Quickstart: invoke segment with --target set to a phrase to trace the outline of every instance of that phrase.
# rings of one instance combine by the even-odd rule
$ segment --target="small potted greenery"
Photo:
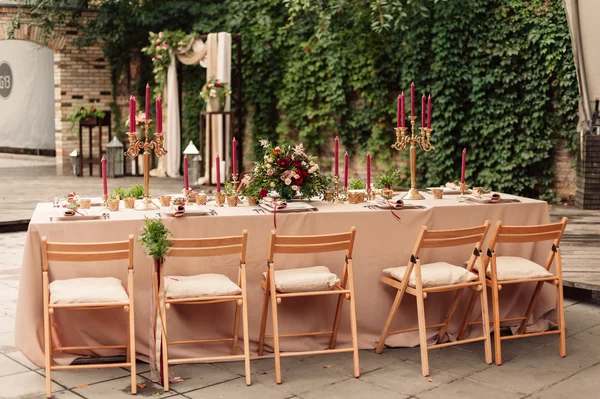
[[[70,128],[72,133],[75,131],[75,126],[81,121],[86,125],[99,125],[98,120],[105,117],[105,112],[97,108],[95,104],[85,107],[80,106],[75,108],[67,114],[67,119],[71,124]]]
[[[348,185],[348,202],[351,204],[356,204],[364,202],[365,198],[366,189],[366,185],[364,181],[358,178],[352,178]]]
[[[216,112],[221,111],[224,104],[227,96],[231,94],[231,91],[228,84],[220,81],[213,76],[208,81],[203,87],[200,94],[201,98],[205,100],[208,105],[210,103],[211,111]]]
[[[224,183],[224,193],[226,197],[228,206],[232,207],[237,206],[239,200],[237,192],[235,191],[232,183],[228,181]]]
[[[374,185],[376,189],[381,190],[381,196],[386,199],[391,199],[393,196],[393,186],[399,184],[400,181],[399,176],[399,170],[389,170],[389,171],[382,173],[377,177]]]
[[[246,186],[243,190],[243,195],[247,197],[249,206],[257,206],[258,202],[261,197],[261,195],[266,196],[268,190],[263,190],[257,182],[253,180],[249,180]]]
[[[120,199],[120,195],[115,191],[117,190],[112,190],[109,195],[107,202],[108,207],[110,211],[118,211],[119,209]]]
[[[164,225],[161,219],[158,217],[156,218],[145,218],[145,223],[138,241],[142,246],[146,255],[150,256],[154,259],[155,268],[158,272],[160,265],[164,260],[165,256],[171,247],[172,243],[169,239],[172,234]]]

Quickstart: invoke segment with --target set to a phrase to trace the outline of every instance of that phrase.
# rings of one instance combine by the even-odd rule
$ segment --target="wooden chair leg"
[[[404,294],[404,290],[398,290],[385,324],[379,340],[378,344],[376,348],[376,353],[381,353],[385,344],[385,341],[389,333],[390,328],[394,317],[399,307]]]
[[[559,352],[561,357],[566,357],[566,331],[564,311],[564,299],[562,273],[562,261],[561,250],[559,247],[556,258],[556,273],[559,279],[557,288],[558,292],[558,296],[557,300],[558,306],[558,326],[560,331],[559,340]]]
[[[522,321],[519,327],[517,334],[525,334],[527,324],[532,313],[537,299],[545,282],[541,281],[537,283],[532,296],[523,320]]]
[[[477,299],[477,292],[472,290],[470,299],[468,303],[464,318],[462,322],[457,336],[457,340],[462,340],[465,336],[468,328],[472,313],[476,303]],[[487,289],[484,281],[483,291]]]
[[[244,351],[245,373],[245,379],[247,385],[251,385],[251,374],[250,363],[249,342],[248,319],[248,312],[246,282],[246,278],[245,271],[242,271],[242,295],[243,299],[242,306],[242,317],[243,339]]]
[[[278,307],[276,297],[276,289],[274,280],[271,275],[269,288],[270,290],[271,309],[272,319],[273,341],[276,383],[280,385],[282,381],[281,376],[281,367],[280,350],[279,341],[278,318]],[[269,269],[269,273],[274,274],[273,269]]]
[[[52,356],[51,331],[51,322],[49,310],[49,301],[48,276],[47,272],[43,272],[43,287],[44,319],[44,344],[45,366],[46,392],[46,398],[52,398],[52,383],[51,378]]]
[[[351,329],[353,352],[354,377],[360,377],[360,371],[357,329],[356,306],[354,288],[354,282],[352,269],[350,266],[349,270],[350,300],[350,317]]]
[[[337,334],[338,334],[341,315],[345,294],[339,294],[338,299],[336,307],[336,311],[334,319],[334,323],[333,325],[331,339],[330,337],[329,349],[335,349],[337,341]]]
[[[134,300],[132,296],[130,299],[129,315],[128,330],[129,339],[128,348],[128,355],[130,364],[131,380],[131,391],[133,395],[137,393],[136,356],[135,333],[135,319],[133,302]]]
[[[480,296],[482,319],[482,327],[483,335],[485,338],[484,342],[484,346],[485,360],[486,364],[492,364],[492,354],[489,319],[489,312],[487,296],[487,291],[486,284],[484,276],[482,283],[482,289],[480,292]]]
[[[270,287],[266,285],[263,299],[263,303],[261,319],[261,323],[259,336],[258,351],[258,356],[263,356],[264,344],[266,329],[267,317],[268,313],[269,303]]]
[[[429,375],[428,356],[426,324],[425,314],[424,307],[424,301],[422,293],[422,289],[417,288],[417,294],[416,298],[418,319],[419,337],[421,358],[422,368],[422,375],[425,377]]]
[[[492,283],[492,304],[493,314],[494,336],[494,342],[495,362],[498,366],[502,364],[501,343],[501,337],[500,332],[501,328],[500,323],[499,300],[498,285],[497,281]]]
[[[240,310],[241,306],[236,300],[235,303],[234,327],[233,336],[233,340],[231,353],[232,355],[236,355],[237,354],[239,335]]]
[[[163,378],[163,386],[165,392],[169,391],[169,380],[170,376],[168,358],[168,342],[166,333],[167,329],[166,317],[163,319],[162,317],[158,319],[163,323],[162,330],[163,333],[161,337],[161,352],[162,356]],[[163,311],[164,316],[164,303],[162,298],[160,301],[160,305]]]
[[[455,293],[449,308],[445,319],[444,324],[440,329],[438,333],[438,339],[437,337],[438,342],[442,340],[446,333],[451,319],[457,307],[459,300],[461,297],[464,289],[458,289]]]
[[[130,353],[130,323],[129,318],[127,323],[126,342],[126,362],[129,363],[130,363],[131,358]]]

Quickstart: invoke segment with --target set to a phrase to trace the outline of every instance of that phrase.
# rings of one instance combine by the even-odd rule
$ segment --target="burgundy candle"
[[[402,100],[401,95],[399,95],[397,101],[397,128],[401,127],[402,114],[401,110]]]
[[[145,116],[146,120],[150,120],[151,119],[150,106],[151,96],[150,91],[150,87],[148,83],[146,86],[145,109]]]
[[[344,156],[344,189],[347,189],[348,185],[348,155],[347,150]]]
[[[336,137],[334,143],[334,174],[338,175],[339,173],[339,140],[337,136]]]
[[[405,127],[406,116],[405,115],[405,96],[404,92],[402,92],[401,97],[401,127]]]
[[[424,93],[422,96],[422,117],[421,115],[422,128],[425,128],[426,126],[426,97]]]
[[[188,157],[189,156],[185,155],[183,160],[184,162],[183,168],[184,172],[184,188],[186,191],[189,187],[188,172]]]
[[[216,159],[216,188],[217,192],[221,193],[220,174],[220,158],[217,154]]]
[[[411,116],[415,116],[415,86],[413,81],[411,84]]]
[[[232,141],[232,172],[233,174],[237,174],[237,147],[236,149],[237,143],[235,137],[234,137]]]
[[[431,95],[430,94],[428,98],[428,102],[427,121],[427,127],[430,128],[431,128],[431,121],[432,103],[432,99]]]
[[[462,152],[462,159],[461,178],[461,183],[465,184],[465,178],[466,160],[466,148],[464,148]]]
[[[101,160],[101,165],[103,184],[103,193],[104,195],[108,195],[107,182],[106,163],[106,160],[104,156],[103,156]]]
[[[366,158],[366,162],[367,174],[366,178],[367,182],[366,181],[367,188],[368,190],[371,186],[371,160],[370,153],[367,153]]]
[[[132,133],[136,132],[136,117],[135,119],[136,102],[135,97],[131,96],[130,97],[130,113],[129,117],[130,123],[130,133]]]
[[[162,133],[162,101],[161,97],[157,97],[155,102],[156,110],[156,125],[157,133]]]

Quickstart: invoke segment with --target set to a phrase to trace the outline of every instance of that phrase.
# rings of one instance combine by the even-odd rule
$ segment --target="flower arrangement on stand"
[[[260,140],[261,145],[265,151],[262,162],[256,162],[250,177],[249,191],[257,192],[261,198],[274,193],[287,200],[291,200],[294,196],[299,195],[303,199],[310,199],[324,194],[330,182],[330,178],[322,173],[316,161],[316,157],[308,155],[304,152],[303,144],[289,145],[274,148],[268,140]]]
[[[95,103],[87,107],[82,107],[80,106],[73,109],[67,116],[67,120],[71,123],[70,128],[71,133],[75,132],[75,127],[81,119],[94,118],[101,119],[105,117],[105,112],[98,109]]]
[[[214,77],[211,77],[208,81],[203,87],[200,93],[200,97],[208,104],[210,104],[212,111],[220,111],[225,103],[227,96],[231,94],[231,90],[228,84],[220,81]]]

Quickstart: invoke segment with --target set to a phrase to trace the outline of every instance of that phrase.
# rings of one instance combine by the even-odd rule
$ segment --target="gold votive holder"
[[[326,191],[325,194],[325,198],[324,196],[325,201],[329,202],[333,202],[334,198],[333,191]]]
[[[247,197],[249,207],[250,206],[254,206],[258,205],[258,198],[256,197]]]
[[[443,197],[443,189],[441,188],[435,188],[431,190],[433,195],[433,198],[436,199],[442,199]]]
[[[206,205],[207,203],[207,195],[204,193],[200,193],[196,195],[196,203],[199,205]]]
[[[227,196],[227,203],[229,207],[234,207],[238,205],[239,199],[238,195],[237,194],[235,195]]]
[[[91,199],[80,199],[79,201],[79,205],[81,209],[90,209],[91,205]]]
[[[216,206],[223,206],[225,202],[225,194],[221,192],[215,192],[215,198]]]
[[[160,203],[162,207],[169,207],[171,203],[171,196],[160,196],[159,199]]]
[[[135,208],[135,202],[136,198],[134,197],[127,197],[123,199],[125,207],[131,209]]]
[[[196,202],[196,201],[198,194],[197,192],[193,191],[189,191],[187,196],[188,202],[188,203],[192,203]]]
[[[111,199],[107,201],[107,203],[108,209],[111,211],[117,211],[119,210],[120,200],[116,199]]]
[[[365,192],[363,191],[359,191],[349,190],[347,194],[347,199],[349,204],[357,204],[361,203],[365,201]]]

